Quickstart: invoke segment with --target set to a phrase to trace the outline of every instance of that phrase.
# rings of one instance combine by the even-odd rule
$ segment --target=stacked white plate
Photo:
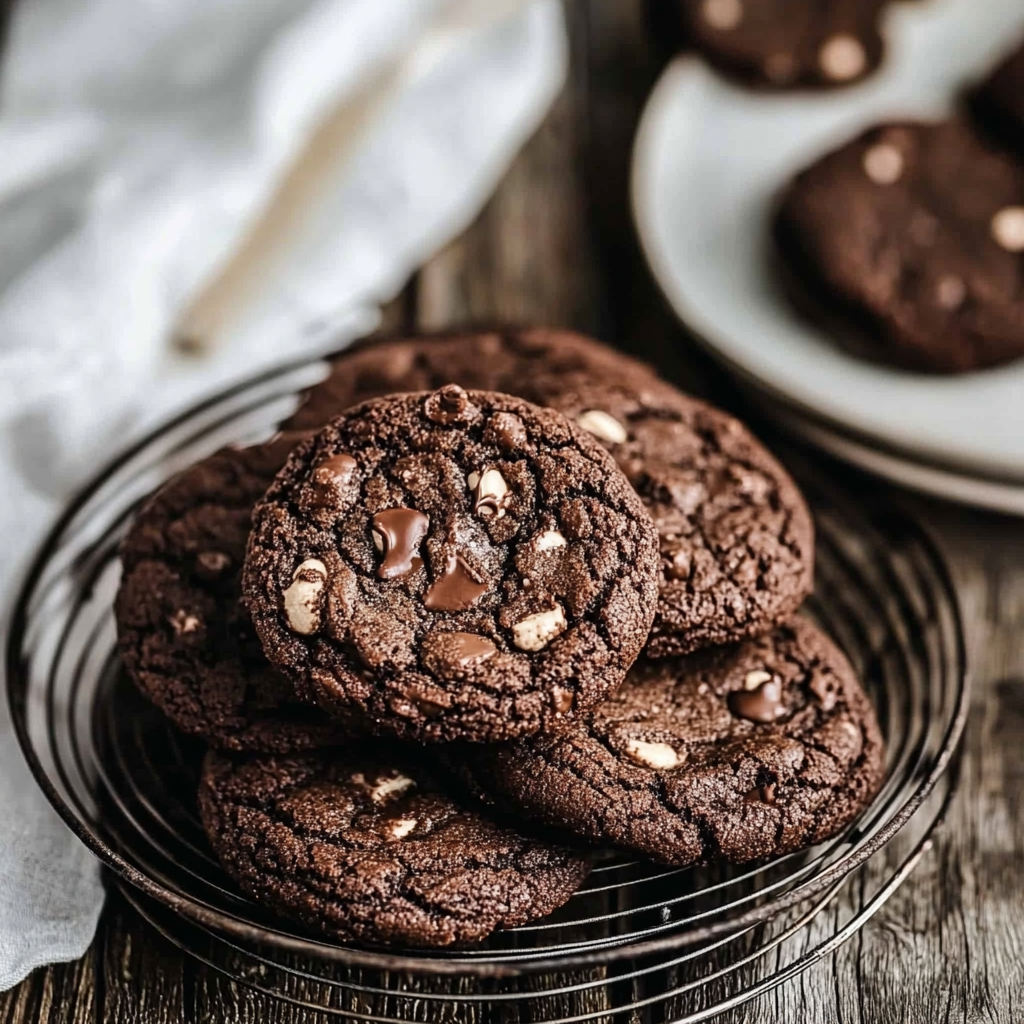
[[[759,93],[731,84],[694,56],[680,57],[668,67],[649,98],[635,141],[631,198],[641,243],[655,276],[676,313],[711,352],[754,389],[784,426],[861,467],[927,492],[1024,516],[1024,360],[991,370],[959,376],[931,376],[900,371],[860,359],[838,346],[824,327],[816,326],[791,306],[778,283],[770,230],[776,197],[792,175],[820,155],[874,123],[895,118],[938,118],[955,110],[965,88],[981,79],[1005,50],[1024,37],[1024,2],[1017,0],[931,0],[927,3],[896,3],[887,10],[888,61],[880,73],[860,86],[833,92]]]

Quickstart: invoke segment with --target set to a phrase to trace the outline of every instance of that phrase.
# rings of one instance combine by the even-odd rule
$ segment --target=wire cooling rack
[[[17,733],[40,785],[67,823],[108,866],[139,912],[173,943],[233,979],[297,1005],[359,1021],[700,1021],[775,986],[841,946],[887,901],[926,851],[956,781],[951,766],[968,706],[964,648],[955,595],[942,560],[926,535],[906,514],[802,480],[816,514],[818,542],[817,588],[806,609],[847,651],[876,703],[888,744],[887,780],[871,807],[843,834],[815,848],[751,868],[672,869],[611,852],[601,855],[585,887],[551,917],[496,935],[479,947],[439,952],[371,949],[315,940],[288,930],[236,890],[209,852],[194,806],[201,747],[177,734],[124,678],[116,658],[111,603],[118,582],[117,544],[138,501],[170,474],[227,442],[251,442],[267,435],[294,403],[296,392],[323,373],[323,363],[310,361],[258,378],[195,407],[144,440],[98,476],[69,507],[36,557],[13,614],[7,654],[9,696]]]

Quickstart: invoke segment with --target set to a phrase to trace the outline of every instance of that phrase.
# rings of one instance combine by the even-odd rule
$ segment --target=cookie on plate
[[[244,596],[268,657],[325,707],[365,711],[383,731],[427,741],[496,741],[565,726],[616,689],[647,639],[657,602],[657,533],[639,498],[595,438],[558,414],[511,397],[447,385],[436,392],[378,398],[348,411],[294,451],[264,500],[256,506],[243,580]]]
[[[996,68],[991,74],[973,93],[970,98],[972,110],[982,125],[996,138],[1010,146],[1020,153],[1024,152],[1024,45],[1018,45]]]
[[[592,841],[629,848],[667,864],[687,865],[718,860],[741,863],[795,851],[839,833],[866,806],[879,787],[884,771],[883,743],[875,713],[845,657],[823,633],[808,622],[798,619],[757,640],[733,647],[702,651],[683,659],[638,662],[623,687],[588,720],[557,736],[537,736],[509,745],[458,751],[467,778],[505,808]]]
[[[678,656],[708,645],[723,644],[758,635],[790,618],[813,588],[814,526],[806,502],[788,473],[743,424],[730,415],[663,383],[624,378],[617,383],[595,382],[583,376],[559,375],[545,381],[546,401],[595,435],[612,455],[644,503],[658,530],[661,561],[658,607],[645,653],[652,657]]]
[[[876,70],[884,58],[884,48],[879,19],[889,0],[653,0],[653,23],[669,38],[698,51],[713,67],[754,87],[780,89],[799,87],[832,88],[859,82]]]
[[[305,393],[299,407],[282,427],[291,430],[319,429],[333,417],[366,400],[400,392],[432,391],[450,382],[469,390],[492,391],[515,395],[537,404],[546,404],[537,383],[554,376],[586,374],[595,378],[617,380],[624,376],[650,380],[656,379],[652,368],[590,338],[569,330],[541,328],[508,329],[426,334],[402,338],[372,339],[352,346],[334,359],[328,377]]]
[[[334,742],[349,732],[317,708],[299,702],[291,682],[268,663],[240,600],[240,578],[253,506],[275,477],[297,437],[293,436],[250,448],[222,450],[181,473],[150,498],[137,515],[121,546],[123,577],[115,603],[120,653],[126,670],[138,687],[183,731],[229,750],[287,752]]]
[[[790,272],[811,292],[843,310],[862,330],[855,347],[879,361],[919,371],[961,373],[1005,363],[1024,353],[1024,167],[982,140],[966,122],[954,120],[941,123],[892,123],[870,129],[799,173],[784,193],[775,232]]]
[[[659,604],[647,653],[657,656],[685,653],[706,644],[725,643],[758,634],[790,616],[811,589],[813,573],[813,522],[804,500],[784,469],[740,422],[713,407],[685,395],[657,378],[653,368],[574,332],[550,329],[513,330],[417,337],[363,344],[338,356],[328,378],[310,391],[289,425],[313,428],[354,403],[379,394],[438,386],[450,380],[466,388],[490,385],[539,405],[556,408],[587,429],[612,453],[646,504],[659,529],[662,563]]]
[[[287,756],[242,757],[211,753],[204,766],[199,795],[201,815],[212,846],[226,870],[245,892],[284,918],[320,934],[346,941],[422,947],[480,942],[498,928],[510,928],[548,914],[569,899],[588,873],[587,859],[579,853],[501,826],[452,797],[422,765],[388,755],[348,751]]]

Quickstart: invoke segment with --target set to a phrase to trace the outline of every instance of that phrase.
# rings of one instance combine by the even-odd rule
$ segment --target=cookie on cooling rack
[[[870,129],[799,173],[785,192],[775,228],[784,258],[800,284],[850,315],[865,332],[857,340],[862,355],[921,372],[962,373],[996,365],[1024,356],[1024,166],[989,145],[966,122],[954,120],[940,123],[895,122]]]
[[[311,390],[289,425],[314,427],[356,402],[390,391],[413,391],[453,381],[465,387],[493,388],[560,411],[593,434],[614,456],[647,507],[659,531],[662,564],[658,608],[647,652],[654,656],[666,656],[756,635],[790,616],[812,588],[814,525],[803,497],[781,465],[738,420],[661,382],[652,368],[581,335],[562,330],[534,329],[418,337],[365,344],[338,357],[328,378]]]
[[[325,707],[366,712],[383,731],[421,740],[495,741],[566,726],[617,688],[646,641],[657,602],[657,533],[640,500],[602,446],[558,413],[507,396],[448,385],[434,392],[377,399],[350,410],[295,450],[255,513],[243,579],[244,596],[268,657]]]
[[[713,66],[747,84],[763,88],[783,89],[796,87],[833,88],[859,82],[877,69],[884,57],[884,45],[880,27],[881,16],[890,0],[652,0],[653,23],[668,37],[699,52]]]
[[[468,780],[503,807],[590,841],[633,849],[660,862],[682,866],[719,860],[741,863],[788,853],[815,844],[841,831],[865,807],[879,787],[884,771],[883,743],[875,713],[845,657],[818,628],[798,618],[761,638],[738,646],[702,651],[682,659],[638,662],[622,688],[586,721],[559,735],[536,736],[514,744],[452,752]]]
[[[252,758],[209,754],[201,778],[199,805],[208,837],[226,870],[248,894],[283,917],[315,932],[346,941],[425,947],[480,942],[496,929],[513,927],[548,914],[569,899],[588,873],[587,859],[578,852],[518,833],[457,802],[423,765],[392,754],[345,752]]]
[[[814,526],[806,501],[787,472],[739,420],[664,383],[623,377],[615,383],[562,375],[544,381],[546,402],[594,434],[612,455],[644,503],[658,530],[661,561],[658,607],[645,653],[652,657],[672,656],[757,635],[790,618],[813,588]]]
[[[582,374],[604,380],[618,380],[625,376],[648,380],[655,379],[652,368],[588,337],[567,330],[542,328],[517,329],[508,328],[500,330],[427,334],[401,338],[376,339],[355,345],[334,359],[328,377],[305,394],[296,412],[282,425],[286,429],[319,429],[335,416],[364,401],[394,393],[433,391],[451,382],[469,390],[493,391],[513,395],[544,406],[544,381],[561,376]]]
[[[268,487],[298,437],[288,436],[249,449],[224,449],[179,474],[147,501],[135,518],[120,548],[124,575],[114,604],[121,658],[132,681],[183,731],[229,750],[285,752],[336,742],[350,731],[315,708],[300,702],[290,681],[267,662],[240,599],[240,577],[253,506]]]

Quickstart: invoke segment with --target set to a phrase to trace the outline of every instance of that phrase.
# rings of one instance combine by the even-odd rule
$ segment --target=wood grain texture
[[[945,827],[912,877],[857,937],[792,981],[718,1020],[719,1024],[936,1022],[1014,1024],[1024,1022],[1024,532],[1024,523],[913,498],[918,516],[934,530],[953,570],[965,615],[975,684],[961,789]],[[630,147],[639,111],[659,70],[636,0],[576,0],[566,7],[574,55],[571,79],[547,121],[507,174],[500,189],[471,228],[428,263],[403,295],[385,310],[386,329],[435,328],[496,321],[551,322],[588,330],[655,361],[670,378],[736,408],[737,394],[670,318],[640,256],[629,216],[627,194]],[[117,896],[112,896],[92,950],[80,963],[43,969],[0,999],[0,1023],[104,1021],[119,1024],[182,1024],[195,1021],[325,1022],[329,1016],[270,1000],[178,955]],[[326,985],[295,983],[290,994],[311,1005],[343,1008],[356,1015],[373,1010],[430,1022],[450,1018],[411,989],[403,1000],[337,1003]],[[806,948],[860,908],[865,888],[854,883],[793,947]],[[644,983],[620,983],[614,997],[644,998],[687,980],[676,972]],[[673,1000],[668,1018],[699,1009],[722,990],[705,985]],[[547,1013],[569,1014],[608,1008],[600,990],[585,1004],[546,1005]],[[869,882],[891,870],[910,837],[870,868]],[[862,489],[863,477],[824,462],[820,471]]]

